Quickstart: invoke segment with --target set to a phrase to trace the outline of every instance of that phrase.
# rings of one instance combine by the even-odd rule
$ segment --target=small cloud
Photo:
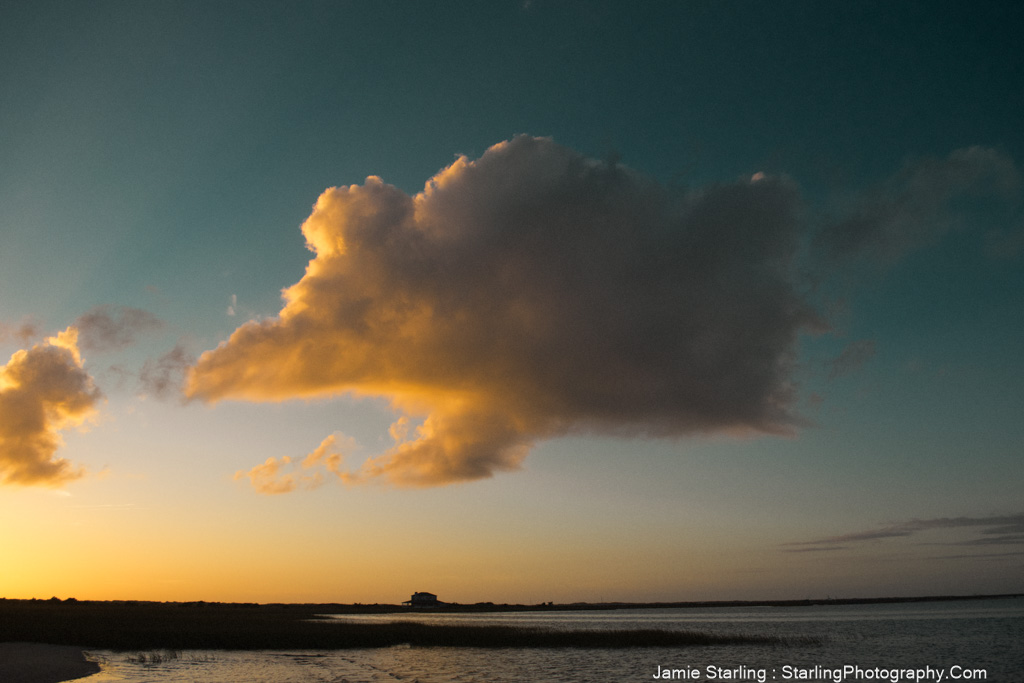
[[[62,444],[61,431],[82,425],[95,414],[102,394],[84,368],[78,348],[78,330],[72,326],[60,333],[28,349],[16,351],[5,366],[0,366],[0,481],[6,484],[57,487],[83,476],[84,472],[56,454]]]
[[[302,468],[307,469],[322,467],[340,478],[345,479],[345,473],[342,469],[343,459],[349,454],[356,450],[358,446],[354,439],[337,432],[326,437],[316,449],[305,457],[302,462]]]
[[[229,316],[233,317],[236,315],[237,307],[237,295],[232,294],[230,298],[230,302],[225,313]]]
[[[410,423],[408,416],[402,416],[389,427],[389,433],[390,435],[396,443],[402,443],[407,439]]]
[[[169,351],[155,360],[150,359],[145,362],[139,373],[139,381],[144,392],[157,398],[163,400],[182,395],[182,388],[184,375],[188,367],[195,362],[195,356],[180,342]]]
[[[327,436],[316,449],[300,460],[285,456],[278,459],[273,457],[247,471],[239,471],[233,476],[236,481],[248,478],[253,488],[259,493],[270,495],[289,493],[298,489],[312,490],[318,488],[326,481],[323,470],[345,483],[350,483],[351,477],[342,467],[345,456],[356,449],[356,443],[352,438],[338,433]]]
[[[26,345],[41,335],[40,325],[33,318],[26,317],[20,323],[12,324],[0,322],[0,342],[10,340],[12,340],[20,344]]]
[[[233,477],[237,481],[248,477],[252,486],[260,493],[271,495],[286,493],[295,490],[296,484],[294,476],[290,474],[282,474],[281,470],[290,464],[291,460],[287,455],[278,460],[272,457],[267,459],[263,464],[255,466],[247,472],[239,471]]]
[[[828,224],[815,238],[815,246],[830,264],[843,260],[868,257],[883,263],[894,262],[911,250],[933,242],[962,223],[954,203],[963,199],[992,198],[1011,200],[1017,197],[1024,182],[1012,159],[997,150],[976,146],[956,150],[944,159],[925,159],[910,163],[900,172],[854,202],[842,215]]]
[[[101,305],[80,316],[73,325],[78,329],[81,347],[87,351],[101,352],[121,350],[134,344],[140,334],[158,330],[163,327],[163,322],[152,314],[142,309],[126,307],[114,307],[107,305]]]

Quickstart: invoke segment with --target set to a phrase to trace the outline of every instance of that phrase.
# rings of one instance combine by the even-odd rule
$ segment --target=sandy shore
[[[0,643],[0,681],[7,683],[57,683],[82,678],[101,671],[99,665],[86,660],[81,649],[70,646],[47,645],[35,643]]]

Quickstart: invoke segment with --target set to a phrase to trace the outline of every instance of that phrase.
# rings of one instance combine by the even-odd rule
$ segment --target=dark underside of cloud
[[[827,327],[797,277],[809,264],[798,262],[810,241],[815,258],[831,263],[873,252],[888,256],[926,240],[944,206],[992,175],[1007,188],[1017,183],[1015,167],[999,154],[976,148],[913,167],[812,236],[798,190],[791,181],[762,175],[685,192],[670,190],[621,165],[593,161],[547,139],[520,136],[491,148],[477,161],[460,157],[413,197],[377,178],[325,191],[301,229],[314,255],[302,280],[284,291],[285,304],[278,317],[245,323],[226,342],[202,355],[187,375],[186,395],[208,402],[229,399],[264,401],[345,394],[386,397],[397,411],[419,424],[409,431],[394,429],[395,446],[357,468],[330,470],[348,483],[376,480],[402,486],[433,486],[491,476],[495,471],[516,469],[537,440],[574,432],[660,437],[699,434],[789,434],[801,425],[794,374],[799,336]],[[873,341],[853,345],[832,366],[833,377],[852,370],[874,354]],[[277,461],[260,466],[261,477],[281,467]]]

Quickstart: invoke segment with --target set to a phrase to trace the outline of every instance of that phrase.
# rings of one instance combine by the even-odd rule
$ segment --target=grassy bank
[[[796,643],[769,636],[728,635],[664,630],[596,631],[550,631],[542,629],[495,626],[435,625],[397,621],[386,623],[355,623],[314,619],[321,613],[315,606],[24,601],[0,601],[0,642],[25,641],[117,650],[254,649],[342,649],[401,645],[459,647],[557,647],[606,648],[749,644],[769,645],[810,644],[811,640]]]

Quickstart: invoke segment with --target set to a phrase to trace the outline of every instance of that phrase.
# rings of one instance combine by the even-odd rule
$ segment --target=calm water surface
[[[629,682],[668,680],[703,681],[913,681],[907,670],[926,672],[928,681],[984,680],[1002,683],[1024,683],[1024,599],[844,606],[676,609],[484,614],[417,614],[336,617],[356,622],[410,620],[438,623],[518,625],[556,629],[618,629],[649,628],[824,637],[820,646],[729,646],[611,650],[569,649],[386,648],[333,651],[185,651],[178,659],[155,664],[132,663],[124,653],[97,651],[91,654],[105,664],[102,673],[81,680],[87,683],[129,682],[264,683],[400,681],[426,683],[466,683]]]

